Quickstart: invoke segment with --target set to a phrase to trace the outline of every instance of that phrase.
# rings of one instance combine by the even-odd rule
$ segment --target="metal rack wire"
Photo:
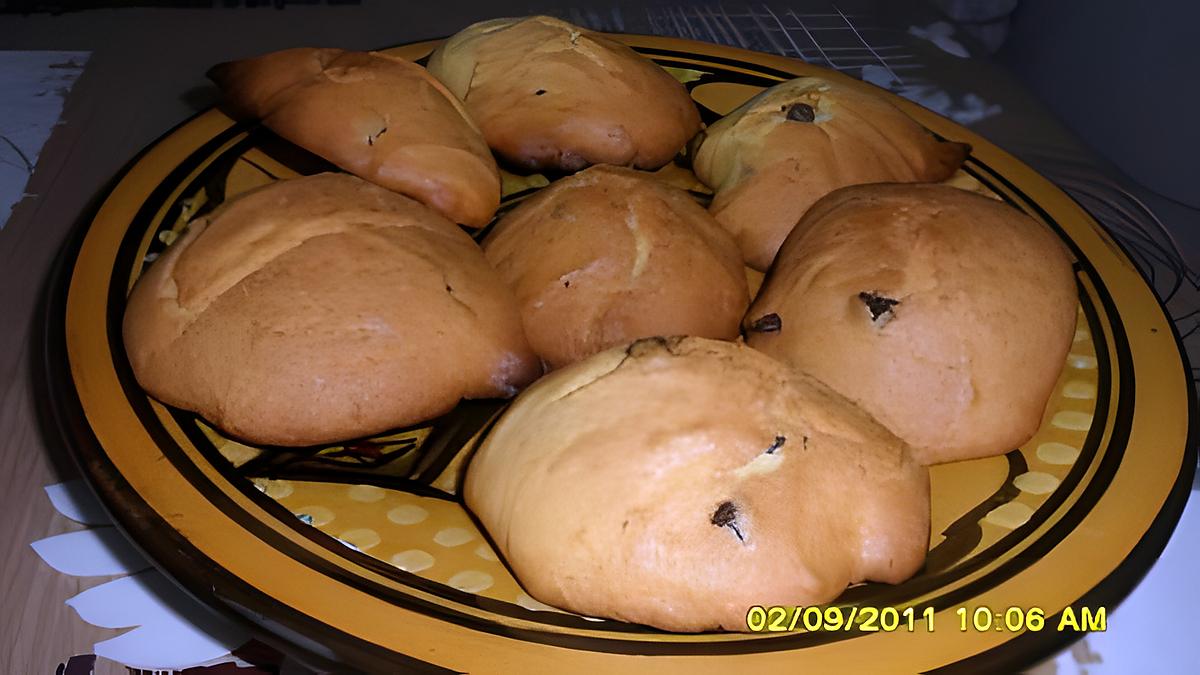
[[[879,65],[898,81],[903,81],[900,72],[919,67],[913,54],[906,52],[903,44],[887,44],[887,33],[896,31],[873,25],[868,18],[844,12],[837,4],[830,4],[830,13],[798,13],[791,8],[777,11],[767,4],[746,4],[730,8],[719,2],[715,5],[671,6],[648,9],[648,19],[652,27],[663,32],[689,38],[772,52],[842,71],[858,71],[865,65]]]

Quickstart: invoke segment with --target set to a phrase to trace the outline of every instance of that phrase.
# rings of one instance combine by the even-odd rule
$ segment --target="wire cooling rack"
[[[920,68],[917,58],[897,35],[903,36],[903,31],[878,25],[868,16],[844,10],[836,4],[830,4],[827,11],[812,12],[765,4],[719,3],[700,3],[683,5],[662,5],[643,8],[646,16],[633,19],[623,10],[566,9],[559,12],[564,19],[600,30],[626,32],[628,23],[646,24],[652,33],[722,44],[798,58],[816,64],[857,75],[865,65],[879,65],[898,81],[903,81],[902,71]]]

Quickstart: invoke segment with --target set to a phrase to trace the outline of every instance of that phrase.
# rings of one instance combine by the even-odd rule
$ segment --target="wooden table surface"
[[[43,432],[44,398],[39,394],[41,373],[34,363],[42,297],[50,267],[69,228],[77,220],[88,200],[80,194],[70,194],[70,186],[84,183],[86,170],[70,159],[86,121],[98,115],[95,99],[85,95],[70,97],[63,118],[79,122],[59,128],[43,150],[41,161],[26,191],[31,194],[63,196],[55,199],[27,198],[15,208],[6,227],[0,231],[0,305],[4,315],[0,327],[0,505],[0,543],[0,583],[4,584],[0,599],[4,619],[0,624],[0,673],[51,673],[72,655],[91,653],[93,643],[116,636],[120,631],[97,628],[80,620],[64,603],[70,597],[108,578],[78,578],[60,574],[45,565],[28,544],[47,536],[85,528],[56,513],[42,487],[78,477],[78,472],[62,444]],[[96,84],[85,74],[77,86],[83,93]]]

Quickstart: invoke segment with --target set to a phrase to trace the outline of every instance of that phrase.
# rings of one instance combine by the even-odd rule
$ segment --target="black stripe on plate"
[[[804,77],[796,73],[761,65],[743,62],[738,60],[720,56],[700,55],[663,48],[643,47],[633,47],[636,51],[658,62],[673,60],[670,65],[685,68],[695,69],[697,64],[683,61],[690,60],[700,61],[706,64],[722,65],[732,68],[755,71],[762,74],[767,87],[783,81]],[[735,77],[750,77],[746,74],[738,71],[725,70],[727,74]],[[797,60],[797,64],[802,64],[806,67],[815,67],[810,64]]]
[[[1110,611],[1133,591],[1164,549],[1174,530],[1190,495],[1197,462],[1197,444],[1200,440],[1197,422],[1197,401],[1195,387],[1188,385],[1186,389],[1188,404],[1188,428],[1186,445],[1174,484],[1154,520],[1126,558],[1110,573],[1069,607],[1077,614],[1081,608],[1105,607]],[[1064,612],[1046,618],[1043,631],[1022,633],[994,648],[928,672],[940,675],[963,675],[982,672],[1012,672],[1049,657],[1086,634],[1054,630]],[[1052,222],[1044,210],[1007,179],[982,163],[982,168],[1029,204],[1048,222]],[[1177,327],[1168,320],[1184,372],[1189,374],[1184,380],[1190,382],[1190,363]],[[1117,349],[1128,353],[1128,337],[1119,319],[1111,322]],[[1080,264],[1094,275],[1095,270],[1079,249],[1055,223],[1054,227],[1071,248]],[[1120,317],[1106,290],[1103,295],[1109,316]],[[1133,405],[1132,362],[1129,366],[1129,406]],[[1152,294],[1164,316],[1169,316],[1160,299]],[[1125,383],[1124,359],[1119,358],[1121,379]],[[1118,404],[1119,410],[1126,395],[1123,385]],[[1128,253],[1120,242],[1112,239],[1127,257]],[[1068,194],[1081,210],[1088,212]]]

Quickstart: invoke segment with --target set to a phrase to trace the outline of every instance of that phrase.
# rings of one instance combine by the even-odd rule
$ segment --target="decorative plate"
[[[665,673],[1011,670],[1048,655],[1081,633],[1060,627],[1066,612],[1097,629],[1099,612],[1125,597],[1160,553],[1185,502],[1196,461],[1191,437],[1192,390],[1176,333],[1155,297],[1121,249],[1084,211],[1048,181],[978,136],[901,98],[795,60],[676,39],[618,36],[684,81],[709,123],[775,81],[820,73],[886,97],[937,135],[973,145],[972,155],[952,183],[1009,202],[1057,232],[1075,255],[1080,304],[1075,342],[1036,437],[1004,456],[932,468],[932,533],[928,561],[917,577],[897,586],[870,584],[850,588],[832,606],[867,619],[875,607],[877,630],[815,628],[814,614],[781,632],[680,634],[560,612],[526,595],[455,494],[464,460],[504,404],[491,401],[468,402],[430,424],[333,446],[293,449],[251,447],[226,438],[192,414],[163,406],[139,389],[123,353],[120,325],[126,294],[143,268],[174,240],[187,221],[235,194],[270,181],[329,169],[328,165],[257,126],[236,123],[216,109],[199,115],[171,132],[132,163],[70,247],[61,265],[59,291],[49,313],[47,362],[57,420],[89,480],[121,526],[164,570],[204,603],[253,623],[278,644],[318,662],[377,672]],[[504,175],[508,206],[547,183],[546,177]],[[660,173],[703,199],[704,189],[681,164],[671,164]],[[436,45],[423,42],[393,52],[419,61]]]

